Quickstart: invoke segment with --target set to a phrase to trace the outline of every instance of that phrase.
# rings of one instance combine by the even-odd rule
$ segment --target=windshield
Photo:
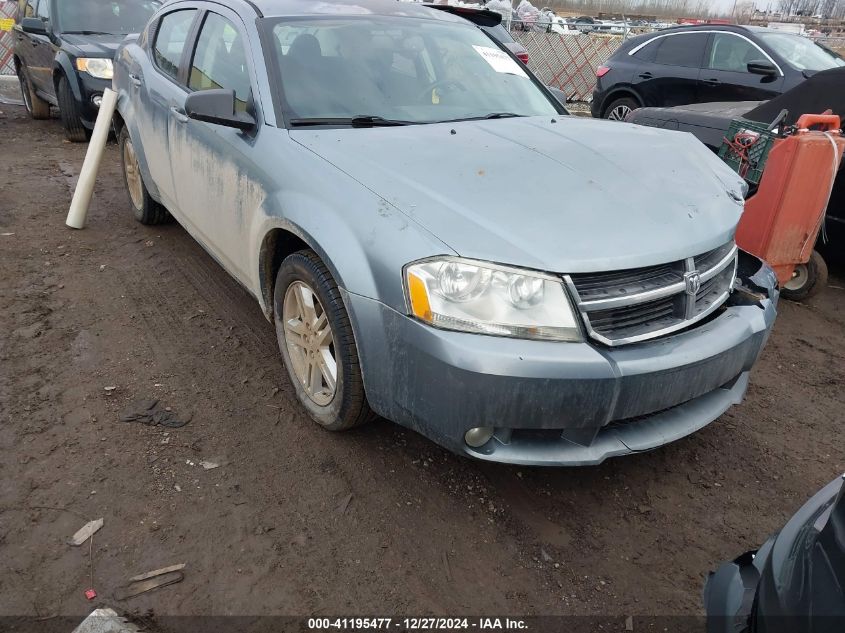
[[[761,35],[762,40],[795,69],[800,70],[820,71],[845,66],[845,61],[834,53],[818,45],[808,38],[788,33],[766,33]]]
[[[402,123],[426,123],[501,116],[557,115],[557,109],[526,73],[525,69],[475,26],[415,18],[355,16],[283,20],[271,23],[272,42],[278,61],[285,112],[292,125],[307,124],[308,120],[374,117]]]
[[[126,34],[141,32],[154,13],[162,4],[156,0],[73,0],[58,3],[58,13],[57,20],[59,32],[68,33],[91,33]]]

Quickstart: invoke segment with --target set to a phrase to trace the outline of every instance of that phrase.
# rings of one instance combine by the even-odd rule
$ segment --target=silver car
[[[473,25],[452,14],[393,0],[226,0],[175,0],[163,6],[137,40],[125,43],[116,56],[114,84],[120,95],[116,120],[129,198],[139,221],[151,225],[175,217],[258,301],[275,328],[284,362],[299,400],[312,418],[329,431],[351,429],[378,414],[415,430],[456,452],[498,462],[552,465],[597,464],[609,457],[652,449],[701,429],[743,398],[754,363],[775,320],[776,283],[768,267],[737,251],[732,237],[743,209],[744,182],[690,135],[566,116],[562,106],[527,69]]]

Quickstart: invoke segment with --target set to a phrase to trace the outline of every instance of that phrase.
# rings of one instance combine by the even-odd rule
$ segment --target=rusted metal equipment
[[[823,260],[813,249],[822,226],[834,180],[841,164],[845,143],[840,130],[841,122],[838,115],[803,115],[784,137],[775,139],[768,156],[758,189],[746,202],[746,209],[738,227],[736,241],[740,248],[757,256],[769,263],[775,271],[786,297],[798,300],[811,296],[826,283],[827,270]]]

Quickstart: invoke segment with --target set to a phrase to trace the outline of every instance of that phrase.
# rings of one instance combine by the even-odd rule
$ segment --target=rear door
[[[775,63],[763,50],[747,37],[731,32],[717,32],[711,34],[701,76],[701,100],[706,102],[767,100],[781,93],[784,80],[783,73],[779,72],[777,76],[765,76],[748,72],[747,65],[753,61],[765,61]]]
[[[699,101],[699,77],[709,34],[703,32],[691,31],[660,36],[650,41],[642,47],[657,47],[647,55],[651,61],[642,63],[633,78],[633,82],[645,105],[650,106],[668,107],[693,103]],[[635,56],[641,51],[635,48],[631,53]]]
[[[150,64],[136,72],[130,74],[129,80],[137,86],[140,105],[137,109],[138,127],[141,137],[141,142],[150,173],[164,205],[180,216],[172,168],[168,137],[174,121],[188,120],[183,110],[187,93],[187,65],[185,61],[189,52],[189,41],[196,27],[199,12],[195,7],[173,11],[162,15],[155,27],[150,48]]]
[[[52,82],[52,68],[55,55],[55,49],[50,36],[29,34],[30,50],[27,55],[27,63],[30,73],[30,78],[37,89],[41,92],[52,96],[55,92]],[[36,4],[34,16],[42,21],[49,31],[51,27],[51,0],[38,0],[37,4],[33,0],[28,6]]]

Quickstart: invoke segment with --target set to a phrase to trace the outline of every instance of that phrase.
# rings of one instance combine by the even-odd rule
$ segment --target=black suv
[[[15,27],[16,39],[13,59],[27,109],[34,119],[49,118],[51,105],[59,107],[67,138],[75,142],[85,141],[94,124],[104,89],[111,86],[113,57],[118,46],[127,34],[140,32],[148,20],[162,3],[156,0],[19,0],[18,22]]]
[[[597,70],[597,83],[591,107],[593,117],[622,120],[634,109],[645,106],[668,107],[702,102],[757,101],[769,99],[791,89],[816,72],[845,65],[845,61],[837,54],[805,37],[760,27],[746,26],[701,25],[677,27],[635,37],[625,42],[609,60]]]

